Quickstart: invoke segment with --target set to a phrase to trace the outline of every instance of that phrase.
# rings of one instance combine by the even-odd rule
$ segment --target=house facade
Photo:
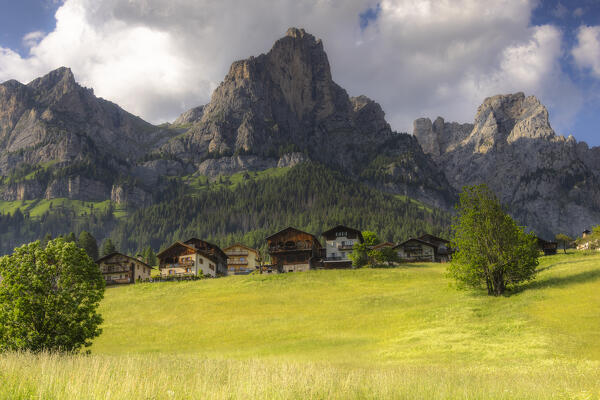
[[[349,256],[352,253],[354,244],[364,242],[363,236],[359,230],[340,225],[321,233],[325,241],[325,255],[322,263],[324,268],[328,269],[345,268],[352,268],[352,261]]]
[[[401,243],[394,247],[401,262],[435,262],[436,258],[436,246],[433,244],[417,238],[412,238]]]
[[[261,263],[260,253],[255,249],[237,243],[222,250],[227,256],[227,265],[228,275],[240,275],[247,274],[258,269]]]
[[[278,273],[306,271],[320,266],[323,247],[315,236],[292,227],[289,227],[266,238],[271,264],[264,267],[265,272],[272,272],[277,271]]]
[[[151,267],[147,264],[140,260],[117,252],[115,252],[100,258],[95,262],[99,267],[107,285],[124,284],[129,284],[141,281],[149,281],[151,274]]]
[[[158,254],[159,266],[162,278],[177,277],[194,277],[199,275],[214,277],[227,275],[227,256],[218,246],[196,238],[192,238],[184,242],[176,242]]]
[[[538,245],[539,250],[544,252],[544,255],[553,255],[557,253],[558,243],[556,242],[547,241],[541,238],[537,237],[536,237]]]

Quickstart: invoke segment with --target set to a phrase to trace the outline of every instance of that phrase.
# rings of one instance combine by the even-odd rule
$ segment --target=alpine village
[[[209,100],[175,99],[180,91],[169,92],[156,108],[181,106],[167,123],[151,123],[96,95],[77,70],[62,66],[26,84],[13,79],[0,84],[0,399],[478,399],[600,399],[600,148],[553,131],[548,110],[534,95],[482,93],[468,123],[410,115],[411,133],[392,129],[394,111],[359,93],[352,97],[332,76],[348,67],[339,57],[332,70],[324,42],[303,29],[291,27],[261,54],[226,64]],[[95,2],[60,0],[60,27],[88,2],[90,21],[113,13],[104,8],[115,2],[123,14],[139,12],[150,17],[162,1]],[[181,4],[203,36],[215,33],[199,24],[192,2],[169,2],[155,19],[160,26]],[[544,25],[532,40],[508,55],[516,60],[556,36]],[[443,69],[448,60],[468,50],[460,41],[431,67]],[[468,8],[488,19],[493,2],[470,1]],[[391,2],[373,2],[372,19],[391,10]],[[167,34],[157,30],[146,46],[153,52]],[[455,15],[431,15],[430,31]],[[177,51],[194,52],[194,41],[178,43]],[[323,1],[318,6],[344,9],[346,2]],[[412,12],[395,11],[393,18],[413,18]],[[132,39],[147,32],[136,22]],[[503,12],[509,2],[501,2],[502,24],[511,19]],[[116,20],[102,30],[118,29],[123,22]],[[517,70],[529,77],[532,62]],[[297,2],[290,16],[311,2]],[[154,83],[167,86],[168,72]],[[0,76],[6,52],[0,46]],[[364,45],[351,39],[350,52]],[[451,86],[437,88],[452,98]],[[403,22],[402,36],[414,28]],[[245,13],[239,4],[232,16]],[[424,8],[439,9],[433,0]]]

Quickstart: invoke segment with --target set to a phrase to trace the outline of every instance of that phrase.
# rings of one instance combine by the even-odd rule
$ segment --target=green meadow
[[[538,279],[499,299],[480,292],[457,290],[446,276],[444,264],[415,264],[386,269],[319,271],[278,275],[252,275],[188,282],[169,282],[108,288],[100,309],[105,319],[102,335],[95,340],[90,355],[64,356],[45,354],[7,354],[0,356],[0,397],[15,399],[162,399],[263,398],[332,399],[358,398],[443,399],[600,399],[600,253],[572,253],[541,258]]]
[[[66,198],[55,198],[49,200],[45,199],[6,201],[0,201],[0,212],[12,214],[19,208],[22,213],[27,213],[34,218],[38,218],[47,212],[53,209],[64,208],[73,210],[77,216],[89,215],[91,213],[106,213],[112,203],[115,217],[120,218],[126,216],[126,209],[114,203],[109,200],[92,202],[88,201],[75,200]]]

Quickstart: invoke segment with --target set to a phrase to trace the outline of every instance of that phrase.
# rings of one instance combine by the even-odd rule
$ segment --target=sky
[[[153,123],[172,121],[184,110],[209,102],[211,93],[224,77],[233,61],[266,52],[292,26],[303,28],[322,40],[331,65],[333,77],[351,96],[366,95],[381,104],[392,127],[401,132],[412,132],[412,122],[419,117],[443,117],[447,121],[472,122],[478,107],[486,97],[520,91],[537,97],[549,109],[552,126],[558,134],[575,136],[591,145],[600,146],[600,0],[265,0],[0,0],[0,82],[13,79],[26,83],[61,66],[70,67],[79,83],[93,89],[97,95],[117,103],[127,110]]]

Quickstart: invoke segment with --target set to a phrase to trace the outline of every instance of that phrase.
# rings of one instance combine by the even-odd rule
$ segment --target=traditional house
[[[321,262],[323,248],[317,238],[313,235],[299,230],[292,227],[288,227],[266,238],[269,253],[271,261],[271,265],[265,266],[264,271],[290,272],[305,271],[320,266]]]
[[[150,279],[152,269],[149,265],[138,259],[116,252],[114,252],[98,259],[96,262],[100,269],[107,285],[118,284],[129,284],[138,281],[146,281]]]
[[[398,254],[399,261],[408,262],[436,262],[436,253],[437,247],[433,244],[421,239],[415,238],[411,238],[394,247]]]
[[[557,242],[553,242],[547,241],[538,237],[536,237],[538,245],[539,250],[544,252],[544,255],[553,255],[557,253],[558,244]]]
[[[352,260],[348,257],[353,250],[354,244],[365,242],[361,233],[359,230],[339,225],[322,233],[322,235],[325,239],[325,257],[323,260],[323,267],[327,269],[342,268],[352,268]]]
[[[227,256],[218,246],[196,238],[192,238],[184,242],[176,242],[158,254],[159,266],[161,273],[161,277],[165,278],[172,277],[192,277],[201,275],[214,277],[227,275]]]
[[[585,238],[592,233],[590,230],[587,229],[583,231],[582,234],[582,238]]]
[[[260,253],[256,250],[238,243],[222,249],[227,256],[227,267],[229,275],[238,275],[247,274],[258,269],[261,263]]]
[[[434,245],[436,249],[435,253],[436,259],[435,261],[440,262],[446,262],[450,261],[453,250],[450,246],[450,241],[430,234],[424,234],[417,239],[425,241]]]

